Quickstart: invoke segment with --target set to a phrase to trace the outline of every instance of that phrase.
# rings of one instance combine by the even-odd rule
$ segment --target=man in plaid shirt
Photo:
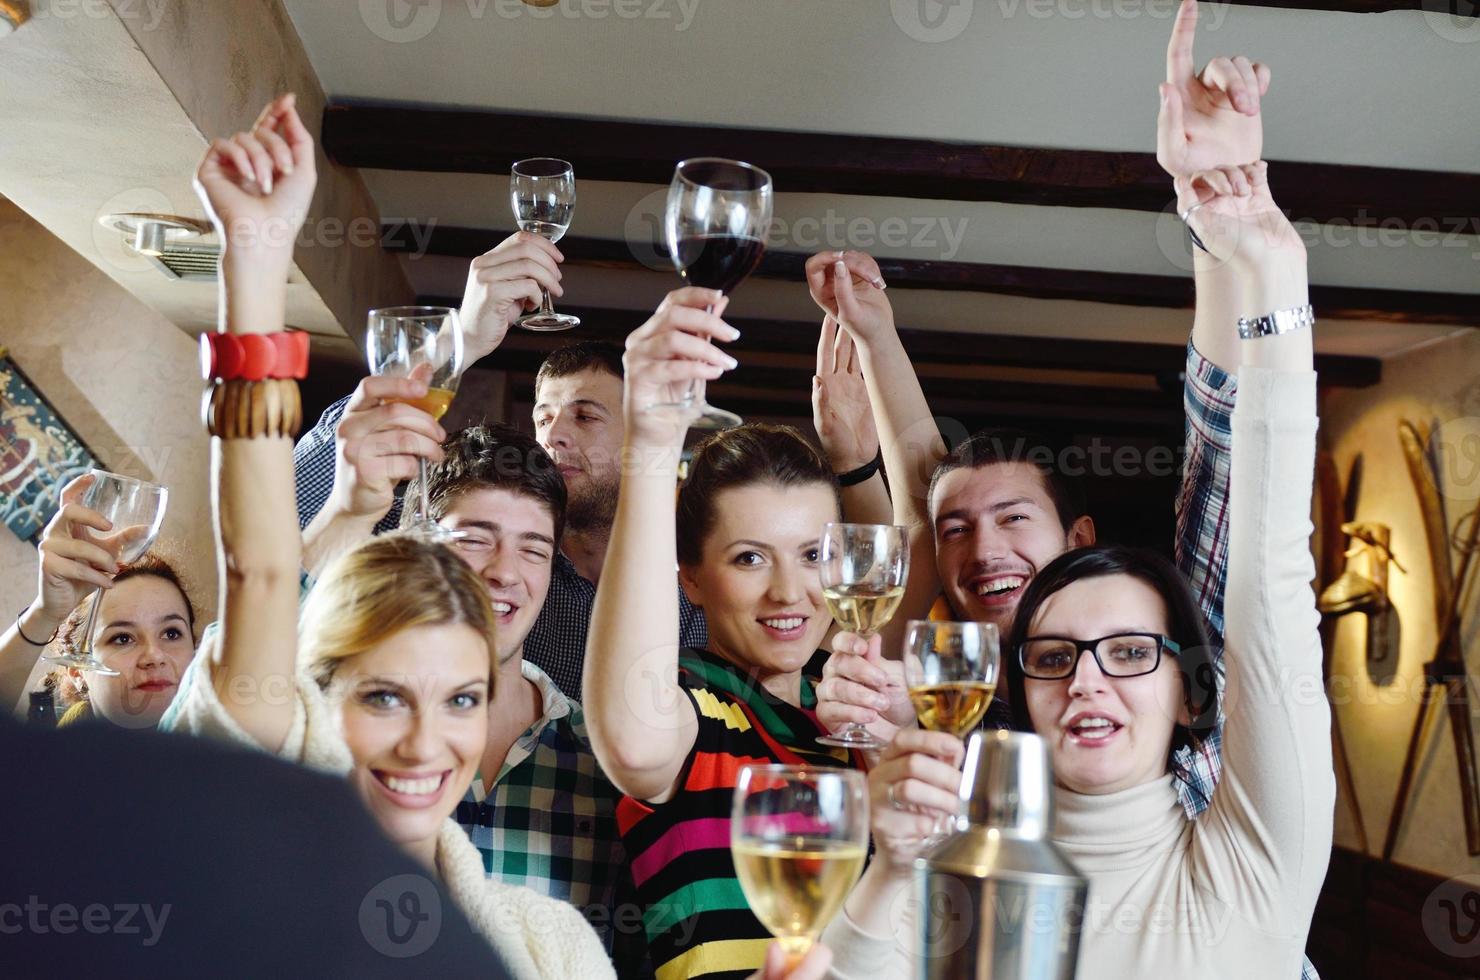
[[[534,435],[556,464],[569,490],[566,528],[555,555],[548,596],[525,643],[525,660],[540,667],[569,699],[580,699],[587,632],[615,509],[622,438],[622,347],[609,342],[587,341],[555,350],[542,364],[535,382]],[[335,402],[294,448],[299,523],[304,529],[304,561],[312,572],[341,544],[397,527],[402,503],[394,494],[396,486],[416,474],[418,457],[437,458],[443,432],[429,417],[406,406],[384,405],[367,389],[376,379],[366,379],[353,395]],[[552,242],[520,231],[472,262],[460,312],[467,364],[495,351],[518,314],[539,304],[542,285],[558,298],[561,254]],[[708,646],[703,611],[689,603],[674,578],[680,604],[680,646],[698,648]]]
[[[489,704],[489,733],[478,774],[455,815],[481,853],[489,876],[569,901],[583,910],[619,963],[640,965],[644,954],[640,924],[623,923],[630,879],[614,816],[619,794],[602,773],[592,753],[581,711],[538,666],[524,659],[526,641],[545,603],[566,518],[567,487],[550,456],[531,438],[507,426],[487,425],[465,428],[438,444],[427,478],[430,517],[461,535],[450,546],[486,581],[497,620],[497,677]],[[315,557],[320,564],[353,543],[353,534],[329,522]],[[380,407],[376,388],[387,380],[370,378],[360,386],[365,397],[350,404]],[[411,422],[428,440],[439,436],[426,419]],[[361,446],[350,445],[347,457],[360,458]],[[389,507],[389,492],[383,491],[382,506]],[[350,421],[351,439],[360,430]],[[418,493],[414,479],[408,493]]]

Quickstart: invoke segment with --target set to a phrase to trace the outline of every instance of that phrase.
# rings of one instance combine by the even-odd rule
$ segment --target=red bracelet
[[[235,334],[219,332],[205,332],[200,336],[202,372],[205,379],[260,381],[266,379],[304,379],[308,373],[309,334],[303,331],[284,331],[271,334]]]

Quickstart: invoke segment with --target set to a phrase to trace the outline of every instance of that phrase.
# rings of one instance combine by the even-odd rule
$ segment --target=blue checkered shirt
[[[1184,383],[1185,432],[1185,463],[1183,483],[1176,505],[1176,561],[1200,605],[1208,625],[1212,657],[1220,703],[1224,684],[1223,644],[1224,626],[1223,606],[1227,567],[1229,520],[1228,506],[1232,451],[1231,417],[1237,394],[1237,378],[1203,358],[1189,342]],[[1197,748],[1183,750],[1176,760],[1180,798],[1190,818],[1207,808],[1221,773],[1222,713],[1217,726],[1206,734]],[[1315,968],[1307,958],[1302,965],[1301,980],[1320,980]]]
[[[580,700],[587,636],[596,593],[595,585],[580,575],[566,556],[557,553],[546,600],[524,644],[524,659],[540,668],[566,697]],[[294,451],[297,502],[300,526],[305,528],[326,502],[333,486],[336,464],[335,429],[347,406],[348,396],[327,408],[316,425],[298,441]],[[702,610],[689,602],[682,590],[678,589],[680,608],[679,646],[697,649],[707,648],[707,630]],[[398,497],[387,514],[375,527],[375,534],[393,530],[399,525],[401,502]]]

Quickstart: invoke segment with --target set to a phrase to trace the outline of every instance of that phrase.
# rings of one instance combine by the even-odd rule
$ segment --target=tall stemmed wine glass
[[[766,172],[746,163],[716,158],[695,158],[678,163],[670,185],[665,214],[665,239],[678,273],[691,285],[714,289],[728,295],[756,269],[763,255],[773,213],[772,181]],[[702,381],[692,383],[679,402],[648,406],[648,410],[673,409],[699,412],[691,427],[703,429],[722,429],[740,425],[743,420],[735,414],[706,404]]]
[[[731,847],[739,882],[753,913],[780,942],[792,967],[804,957],[843,904],[860,875],[867,856],[869,823],[867,785],[864,773],[854,770],[747,764],[739,770],[732,808]]]
[[[974,622],[910,620],[907,627],[903,656],[904,673],[909,694],[921,727],[927,730],[945,732],[962,739],[981,723],[995,695],[1000,661],[1000,643],[997,627],[991,623]],[[953,828],[952,822],[942,817],[926,844],[944,839]]]
[[[831,523],[824,526],[821,543],[819,572],[824,598],[835,620],[843,629],[867,638],[878,632],[890,620],[903,597],[908,574],[909,552],[906,528],[899,526],[863,524]],[[836,733],[817,738],[824,745],[861,749],[883,748],[885,744],[857,722],[850,722]]]
[[[511,201],[518,226],[521,230],[541,236],[555,244],[564,236],[572,219],[576,198],[576,188],[573,167],[568,161],[551,158],[532,158],[516,162],[511,169],[510,193]],[[541,287],[542,301],[539,309],[521,316],[516,323],[529,330],[548,332],[570,329],[580,324],[579,318],[571,314],[555,313],[549,291]]]
[[[409,306],[378,309],[369,312],[366,349],[368,363],[372,375],[415,379],[427,384],[427,394],[421,398],[402,400],[440,420],[450,408],[463,369],[463,337],[457,310],[444,307]],[[418,501],[411,531],[427,539],[449,542],[462,536],[434,522],[429,515],[426,459],[418,458]]]
[[[166,511],[169,490],[165,487],[93,468],[90,475],[92,480],[81,500],[82,505],[99,513],[111,523],[111,530],[104,532],[89,528],[78,529],[81,536],[113,553],[121,566],[141,558],[156,538]],[[48,661],[107,675],[119,673],[106,666],[94,655],[93,635],[102,589],[93,592],[88,613],[81,635],[67,652],[46,657]]]

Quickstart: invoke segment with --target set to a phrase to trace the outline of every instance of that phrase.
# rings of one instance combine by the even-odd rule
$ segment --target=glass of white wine
[[[821,542],[819,571],[824,598],[836,622],[845,630],[868,638],[889,622],[903,597],[908,574],[909,553],[907,528],[899,526],[866,524],[830,523],[824,526]],[[886,745],[858,723],[849,723],[836,733],[820,737],[817,741],[825,745],[859,749],[878,749]]]
[[[864,774],[855,770],[748,764],[739,769],[732,810],[731,845],[738,879],[753,913],[777,939],[787,953],[789,970],[805,956],[844,902],[862,872],[867,857],[869,820],[867,784]]]
[[[423,398],[402,400],[439,420],[446,414],[454,397],[463,369],[463,338],[458,311],[447,307],[410,306],[371,310],[368,317],[366,355],[371,374],[378,376],[413,378],[426,383],[428,390]],[[435,523],[429,515],[426,459],[418,458],[418,505],[410,530],[426,539],[451,542],[463,535]]]
[[[907,627],[903,656],[903,665],[908,692],[922,728],[951,734],[962,739],[982,722],[994,698],[1000,663],[1000,642],[997,627],[992,623],[910,620]],[[941,818],[927,844],[943,839],[952,829],[950,820]]]
[[[510,188],[511,203],[519,228],[555,243],[564,236],[572,220],[576,199],[576,184],[572,165],[568,161],[552,158],[531,158],[514,163],[511,171]],[[539,309],[519,317],[518,325],[530,330],[548,332],[570,329],[580,324],[580,319],[573,315],[555,312],[549,291],[541,287],[542,301]]]

